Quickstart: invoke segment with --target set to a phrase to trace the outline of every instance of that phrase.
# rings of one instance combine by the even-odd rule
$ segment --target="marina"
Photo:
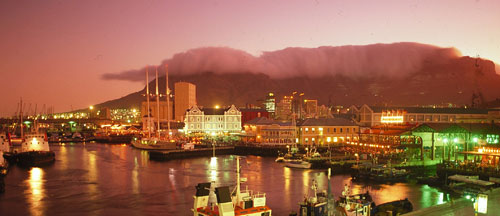
[[[54,144],[50,146],[57,156],[54,164],[45,167],[25,169],[15,166],[11,167],[9,174],[5,177],[6,191],[0,197],[1,214],[12,215],[43,214],[62,215],[77,212],[83,214],[147,214],[192,215],[193,197],[197,183],[215,181],[217,186],[232,185],[236,178],[235,156],[229,155],[218,156],[213,160],[209,156],[160,162],[150,160],[146,151],[133,148],[129,145],[116,145],[96,143],[74,143],[72,144]],[[253,190],[266,193],[267,205],[272,209],[273,215],[287,215],[292,211],[298,212],[299,203],[309,193],[312,180],[316,179],[319,191],[327,190],[327,170],[292,169],[275,162],[275,157],[247,156],[241,166],[244,171],[241,176],[247,178],[246,185]],[[384,203],[407,198],[411,201],[415,210],[450,201],[451,197],[437,189],[413,183],[378,184],[351,182],[350,175],[337,175],[333,169],[331,180],[334,197],[340,196],[345,184],[350,185],[352,195],[368,191],[376,203]]]

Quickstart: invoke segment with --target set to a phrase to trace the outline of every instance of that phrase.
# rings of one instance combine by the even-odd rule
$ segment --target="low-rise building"
[[[351,142],[357,142],[359,138],[359,126],[354,122],[348,119],[342,118],[310,118],[298,123],[298,133],[299,143],[305,145],[318,145],[322,146],[327,145],[343,144],[347,144]]]
[[[296,129],[291,122],[285,122],[277,121],[264,117],[260,117],[252,119],[244,124],[244,131],[242,135],[242,141],[247,142],[269,145],[290,145],[295,143],[296,139]]]
[[[186,134],[199,133],[209,135],[215,134],[219,135],[224,134],[239,134],[242,128],[241,123],[241,112],[233,105],[225,109],[221,108],[201,108],[194,104],[186,113],[184,123],[185,123],[184,130]]]

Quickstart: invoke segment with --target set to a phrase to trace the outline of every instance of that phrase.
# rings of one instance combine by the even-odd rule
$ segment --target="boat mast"
[[[241,157],[237,156],[237,180],[236,197],[236,205],[239,205],[240,201],[240,158]]]
[[[156,95],[157,111],[157,137],[159,140],[160,136],[160,120],[159,116],[160,110],[159,99],[159,95],[158,78],[158,74],[157,65],[155,69],[156,71]]]
[[[150,100],[149,95],[150,97],[149,89],[149,85],[148,70],[148,66],[146,66],[146,89],[147,107],[147,124],[148,134],[148,138],[151,138],[151,132],[150,128],[151,124],[150,113]]]
[[[170,101],[169,103],[170,97],[169,83],[168,74],[168,64],[165,65],[166,75],[166,92],[167,110],[167,127],[168,129],[167,134],[169,141],[170,139],[170,131],[171,133],[170,124]]]
[[[23,108],[22,103],[23,105],[22,98],[21,96],[20,103],[20,117],[21,133],[21,139],[25,138],[24,137],[23,126]]]

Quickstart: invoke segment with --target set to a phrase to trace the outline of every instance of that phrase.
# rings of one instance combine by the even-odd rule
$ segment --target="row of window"
[[[326,129],[326,133],[357,133],[356,128],[345,128],[339,127],[341,128],[336,127],[330,128],[332,127],[327,127]],[[305,127],[304,129],[304,133],[310,133],[323,132],[325,128],[321,127],[320,127],[317,129],[313,127],[311,128]],[[302,131],[303,129],[304,128],[299,129]]]
[[[314,137],[310,139],[307,136],[305,139],[304,137],[304,141],[306,144],[309,143],[309,139],[311,142],[312,143],[316,143],[316,141],[320,143],[322,142],[331,143],[343,142],[345,141],[349,142],[351,141],[351,137],[326,137],[326,139],[320,139],[316,140]],[[353,137],[353,140],[356,141],[357,139],[357,137]]]
[[[224,121],[224,117],[220,116],[214,117],[205,116],[205,122],[211,122],[215,121],[218,122],[222,122]],[[231,122],[236,121],[240,121],[240,117],[230,116],[228,117],[226,117],[226,121]],[[200,122],[202,118],[200,117],[194,117],[192,116],[187,119],[191,122]]]
[[[204,127],[202,127],[202,124],[189,124],[190,127],[187,129],[225,129],[224,126],[224,124],[204,124]],[[236,129],[241,130],[241,128],[240,124],[227,124],[227,129]]]

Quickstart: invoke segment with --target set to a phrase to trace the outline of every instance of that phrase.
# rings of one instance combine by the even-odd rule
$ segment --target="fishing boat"
[[[345,185],[341,195],[338,200],[336,209],[341,213],[340,215],[352,216],[356,215],[357,216],[367,216],[371,215],[371,211],[376,206],[372,199],[371,195],[367,192],[362,194],[351,195],[350,190],[348,185]]]
[[[245,178],[240,178],[240,157],[236,156],[237,174],[236,187],[231,191],[229,186],[216,187],[213,191],[216,196],[217,203],[213,203],[209,204],[209,200],[211,189],[214,186],[215,182],[199,183],[196,187],[196,193],[194,197],[194,206],[192,210],[194,216],[271,216],[272,210],[266,204],[266,194],[249,190],[241,190],[241,183],[247,179]]]
[[[285,163],[286,168],[287,167],[294,168],[308,169],[311,168],[311,163],[300,159],[296,160],[291,160]]]
[[[167,111],[167,116],[168,128],[166,136],[162,137],[160,131],[160,121],[159,114],[156,115],[157,119],[157,124],[155,134],[155,136],[152,136],[151,128],[155,125],[151,124],[150,103],[149,83],[148,66],[146,69],[146,88],[147,110],[148,110],[147,115],[146,123],[147,135],[139,139],[140,138],[134,138],[131,143],[135,148],[147,150],[172,150],[177,149],[177,144],[181,145],[170,137],[171,132],[170,129],[170,122],[169,118],[170,112],[169,105],[170,107],[169,98],[170,92],[168,86],[168,70],[166,70],[166,89]],[[159,95],[158,75],[158,71],[156,67],[156,98],[157,110],[160,110],[159,100],[160,94]]]

